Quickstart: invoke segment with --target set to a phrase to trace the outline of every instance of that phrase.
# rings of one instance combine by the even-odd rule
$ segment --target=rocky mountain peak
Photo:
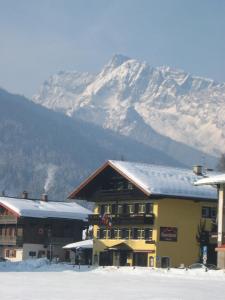
[[[95,76],[85,73],[78,75],[72,72],[57,76],[57,80],[49,80],[47,88],[43,87],[33,100],[54,110],[59,110],[73,117],[77,117],[124,134],[130,133],[132,137],[136,137],[141,142],[151,145],[151,137],[150,128],[161,135],[214,155],[219,155],[225,148],[225,139],[224,135],[225,121],[224,115],[225,99],[225,84],[219,84],[212,80],[192,75],[184,71],[165,66],[161,67],[151,67],[148,63],[139,61],[122,55],[115,55],[105,67]],[[127,111],[135,111],[131,116]],[[144,127],[145,134],[139,129]],[[149,137],[146,133],[149,126]],[[126,131],[122,128],[126,123]]]

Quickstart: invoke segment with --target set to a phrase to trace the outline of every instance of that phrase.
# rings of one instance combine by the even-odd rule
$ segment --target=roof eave
[[[18,218],[21,217],[21,214],[20,214],[14,210],[10,207],[8,206],[4,203],[0,202],[0,205],[4,207],[6,209],[10,211],[14,216]]]
[[[202,201],[206,202],[217,201],[217,197],[213,198],[211,197],[207,198],[203,197],[191,196],[173,195],[161,194],[151,194],[151,198],[158,199],[164,199],[162,198],[167,199],[165,198],[174,199],[178,199],[197,201]]]
[[[99,168],[94,172],[84,181],[72,192],[69,194],[68,199],[75,199],[77,194],[89,183],[107,167],[110,166],[122,176],[128,180],[135,186],[140,190],[147,196],[150,196],[151,194],[148,190],[143,187],[136,182],[126,174],[122,171],[118,167],[114,165],[112,161],[108,161],[105,163]]]

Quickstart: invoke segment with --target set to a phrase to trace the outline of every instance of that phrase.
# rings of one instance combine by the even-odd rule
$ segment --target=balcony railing
[[[106,200],[106,199],[110,201],[111,200],[115,200],[115,197],[119,199],[130,199],[131,197],[138,198],[136,197],[140,196],[140,192],[136,189],[111,189],[105,190],[101,189],[103,190],[98,190],[95,194],[95,196],[96,200],[100,200],[102,199]]]
[[[17,241],[16,237],[6,236],[0,236],[0,245],[16,245],[16,241]]]
[[[16,224],[17,222],[17,217],[8,215],[0,215],[0,224]]]
[[[109,215],[113,226],[116,225],[135,225],[142,224],[154,225],[154,214],[152,213],[150,214],[123,214],[113,215]],[[89,223],[92,225],[104,225],[104,223],[100,215],[98,214],[93,214],[89,215]]]

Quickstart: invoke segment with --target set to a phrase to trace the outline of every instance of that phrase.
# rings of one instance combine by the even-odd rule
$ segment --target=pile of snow
[[[204,268],[200,269],[181,269],[177,268],[165,269],[160,268],[140,267],[117,267],[113,266],[103,267],[90,266],[82,265],[80,266],[67,263],[57,263],[51,262],[46,258],[42,258],[38,259],[30,259],[22,261],[16,262],[7,261],[3,262],[0,262],[0,272],[57,272],[65,272],[63,271],[77,272],[86,273],[84,272],[92,273],[96,275],[104,275],[112,273],[127,275],[158,277],[175,278],[192,279],[202,280],[205,278],[216,279],[221,279],[225,280],[225,274],[224,270],[205,270]]]
[[[12,271],[14,272],[18,272],[35,271],[39,269],[48,269],[50,263],[48,259],[44,258],[39,258],[41,259],[32,259],[16,262],[7,261],[3,262],[0,262],[0,272],[8,272]]]
[[[78,242],[68,244],[62,248],[67,249],[92,249],[93,247],[93,239],[90,239],[86,240]]]

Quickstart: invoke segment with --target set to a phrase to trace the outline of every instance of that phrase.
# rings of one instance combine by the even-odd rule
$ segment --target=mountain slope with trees
[[[31,197],[40,197],[41,192],[48,192],[51,199],[61,200],[65,198],[74,187],[96,168],[109,159],[121,159],[121,157],[128,160],[177,166],[185,166],[163,152],[106,129],[101,128],[78,119],[72,119],[60,113],[55,112],[34,103],[21,96],[11,94],[0,88],[0,190],[5,191],[6,195],[19,195],[24,189],[29,192]]]

